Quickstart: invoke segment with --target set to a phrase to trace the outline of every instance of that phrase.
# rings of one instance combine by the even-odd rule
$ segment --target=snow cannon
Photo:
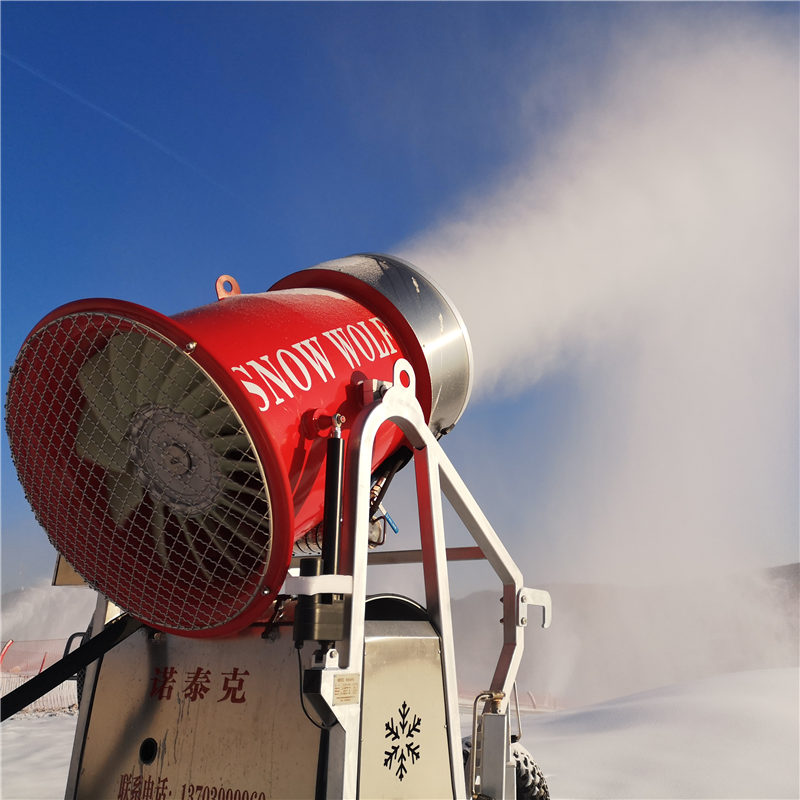
[[[8,434],[19,477],[38,520],[56,548],[86,581],[136,617],[159,630],[191,636],[223,636],[247,626],[269,609],[287,572],[295,540],[314,530],[322,520],[325,452],[320,434],[334,427],[333,419],[355,419],[360,406],[357,385],[391,381],[394,361],[408,359],[416,376],[417,397],[432,431],[438,435],[454,426],[469,398],[472,371],[470,345],[461,317],[429,280],[399,260],[358,258],[329,263],[289,276],[265,293],[242,295],[234,278],[223,275],[217,283],[218,302],[171,317],[122,301],[82,300],[53,311],[31,332],[16,361],[8,395]],[[403,444],[401,431],[388,429],[379,435],[373,458],[373,473]],[[345,446],[350,427],[340,425]]]
[[[170,316],[121,300],[91,299],[72,302],[48,314],[28,335],[13,367],[7,398],[7,427],[14,464],[32,509],[59,554],[55,584],[70,573],[98,591],[97,610],[82,645],[3,702],[4,713],[28,703],[32,695],[86,668],[66,798],[249,800],[304,798],[434,798],[547,796],[544,781],[509,730],[509,702],[522,651],[528,604],[544,608],[543,625],[549,625],[548,593],[524,587],[520,573],[438,443],[464,413],[472,387],[472,350],[460,313],[431,279],[403,260],[383,255],[356,255],[293,273],[262,293],[244,294],[233,276],[218,277],[215,303]],[[465,748],[461,735],[447,563],[472,558],[487,558],[502,584],[504,644],[488,689],[471,700],[474,732]],[[412,460],[417,484],[418,549],[382,551],[387,529],[398,530],[383,504],[393,476]],[[425,603],[396,595],[367,596],[367,571],[401,563],[422,563]],[[443,492],[475,540],[475,547],[446,548],[442,513]]]

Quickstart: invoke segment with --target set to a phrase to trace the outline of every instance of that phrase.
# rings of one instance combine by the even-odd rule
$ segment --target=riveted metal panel
[[[367,621],[365,639],[359,791],[360,800],[381,800],[413,798],[420,800],[436,800],[453,797],[449,766],[449,753],[446,724],[440,640],[428,622],[389,622]]]
[[[288,800],[314,797],[320,732],[303,716],[299,699],[297,659],[290,628],[280,628],[277,641],[261,639],[261,628],[251,628],[236,637],[210,642],[163,634],[155,642],[142,630],[104,656],[95,690],[77,779],[76,800]]]

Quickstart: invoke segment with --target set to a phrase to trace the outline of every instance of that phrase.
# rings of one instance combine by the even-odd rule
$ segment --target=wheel
[[[472,787],[470,783],[471,778],[469,761],[472,750],[472,741],[470,737],[462,738],[462,752],[465,775],[465,780],[467,788],[467,796],[471,798]]]
[[[516,800],[550,800],[549,790],[544,776],[539,767],[533,760],[529,752],[519,743],[515,742],[511,744],[511,756],[515,762],[516,784]]]
[[[516,781],[516,800],[550,800],[549,790],[544,776],[539,767],[533,760],[529,752],[518,742],[512,742],[509,756],[514,760]],[[462,751],[465,770],[467,770],[472,748],[472,742],[470,738],[463,738],[462,743]],[[465,777],[469,784],[470,776],[468,770]]]

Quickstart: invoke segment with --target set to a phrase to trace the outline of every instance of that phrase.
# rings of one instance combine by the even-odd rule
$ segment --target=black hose
[[[131,617],[126,613],[108,624],[101,632],[48,668],[4,696],[0,705],[0,721],[4,721],[11,716],[17,713],[69,678],[77,672],[102,656],[142,627],[143,623]]]
[[[377,476],[376,481],[384,481],[376,497],[371,501],[370,510],[370,520],[375,516],[392,480],[398,471],[407,464],[411,460],[413,453],[411,449],[407,447],[401,447],[385,460],[374,473],[373,477]]]

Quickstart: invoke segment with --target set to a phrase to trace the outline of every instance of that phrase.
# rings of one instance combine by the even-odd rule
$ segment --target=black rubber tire
[[[520,743],[515,742],[511,744],[511,755],[515,764],[516,786],[516,800],[550,800],[549,789],[545,778],[539,767],[533,760],[529,752]],[[463,738],[462,743],[462,751],[464,763],[466,770],[472,747],[471,738]],[[470,775],[466,775],[467,783]]]
[[[516,782],[516,800],[549,800],[550,796],[548,787],[544,776],[539,767],[533,760],[529,752],[517,742],[511,744],[511,755],[515,762]]]
[[[470,754],[471,754],[472,744],[471,738],[466,737],[462,739],[462,753],[464,766],[466,767]]]

